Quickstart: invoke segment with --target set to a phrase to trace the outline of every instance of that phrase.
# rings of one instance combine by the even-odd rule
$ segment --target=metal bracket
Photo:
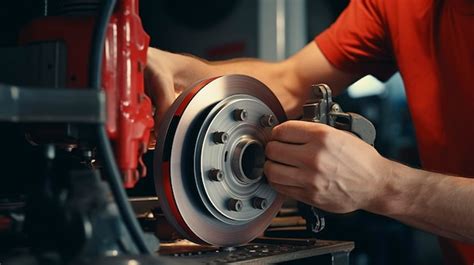
[[[79,89],[32,88],[13,86],[0,84],[0,121],[15,122],[40,122],[63,123],[84,123],[91,124],[104,123],[106,119],[105,105],[105,95],[103,91],[88,89]]]
[[[373,146],[376,136],[376,130],[372,123],[364,117],[358,114],[349,112],[347,113],[342,111],[341,106],[332,101],[332,93],[329,87],[325,84],[312,85],[313,95],[312,99],[303,106],[303,116],[302,120],[326,124],[333,127],[353,133],[364,141]]]

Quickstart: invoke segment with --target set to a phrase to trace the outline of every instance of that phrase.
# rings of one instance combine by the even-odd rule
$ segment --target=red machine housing
[[[142,160],[142,155],[147,151],[151,133],[154,124],[151,99],[145,94],[144,85],[144,73],[149,42],[149,37],[143,29],[139,15],[138,0],[119,0],[108,25],[105,43],[102,70],[102,86],[106,94],[107,108],[107,114],[106,127],[109,138],[113,144],[117,163],[122,173],[125,187],[132,188],[140,178],[146,175],[146,168]],[[60,41],[66,44],[67,52],[66,87],[73,89],[87,89],[89,80],[88,71],[92,37],[95,25],[95,16],[70,16],[69,15],[44,17],[36,20],[29,24],[21,33],[20,42],[24,44],[37,42]]]

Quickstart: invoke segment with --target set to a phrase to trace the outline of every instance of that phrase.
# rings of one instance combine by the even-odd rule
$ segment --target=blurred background
[[[255,57],[267,60],[281,60],[296,52],[331,24],[348,4],[345,0],[151,0],[140,0],[140,11],[144,26],[151,38],[151,46],[174,52],[192,54],[210,60],[217,60],[240,57]],[[356,248],[351,255],[351,263],[355,265],[390,264],[441,264],[441,255],[436,238],[432,235],[410,228],[398,222],[361,211],[345,215],[332,215],[327,217],[327,228],[317,236],[323,239],[354,240]],[[344,94],[338,96],[335,100],[347,111],[357,112],[369,118],[377,128],[377,136],[376,147],[384,156],[415,167],[419,167],[416,143],[404,94],[403,81],[398,73],[383,83],[369,75],[349,87]],[[53,5],[55,1],[39,0],[2,1],[0,9],[0,45],[16,44],[18,30],[32,18],[43,15],[45,5]],[[1,133],[0,145],[6,150],[22,150],[22,152],[9,151],[0,153],[0,157],[6,166],[2,171],[2,175],[17,174],[31,177],[35,152],[18,132],[22,128],[12,128],[10,124],[8,128],[0,127]],[[9,179],[10,183],[4,186],[0,180],[0,197],[26,189],[25,179]],[[149,177],[141,183],[142,189],[149,193],[155,193]],[[149,164],[153,154],[149,154],[147,159]],[[25,166],[23,161],[30,161],[29,166]]]

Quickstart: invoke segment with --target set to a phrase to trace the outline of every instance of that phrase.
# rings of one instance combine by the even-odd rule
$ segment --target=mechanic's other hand
[[[272,140],[266,145],[266,155],[269,160],[265,163],[264,172],[271,186],[279,192],[292,198],[306,203],[327,211],[339,213],[345,213],[360,209],[368,208],[371,203],[375,203],[377,198],[382,195],[386,173],[389,168],[389,163],[375,149],[358,138],[344,131],[338,130],[326,125],[301,121],[289,121],[274,127],[272,134]]]
[[[178,95],[182,92],[182,88],[175,87],[173,71],[173,65],[174,63],[170,57],[172,56],[170,53],[153,48],[148,48],[147,61],[147,66],[145,70],[145,86],[146,92],[151,98],[156,109],[154,117],[155,117],[155,127],[159,126],[164,114],[171,105]]]

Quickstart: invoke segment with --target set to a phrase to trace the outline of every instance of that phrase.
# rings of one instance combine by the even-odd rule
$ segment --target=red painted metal
[[[145,95],[144,86],[144,69],[146,65],[147,51],[149,43],[149,37],[143,29],[138,12],[138,0],[119,0],[114,10],[112,17],[109,21],[105,43],[102,70],[102,86],[105,91],[107,100],[107,116],[106,127],[109,138],[113,143],[115,156],[119,167],[122,173],[125,187],[132,188],[140,178],[146,175],[146,167],[142,160],[142,156],[147,150],[153,125],[152,103],[149,97]],[[24,29],[20,37],[20,42],[24,44],[33,42],[56,41],[63,41],[67,48],[67,87],[78,89],[86,88],[89,80],[88,73],[91,42],[96,17],[55,16],[42,18],[34,21]]]
[[[146,176],[146,167],[141,159],[143,154],[147,151],[151,131],[154,126],[151,100],[145,95],[144,86],[144,70],[146,65],[147,51],[149,43],[149,37],[143,29],[138,13],[138,0],[123,0],[118,3],[112,19],[109,24],[109,29],[107,37],[103,76],[106,93],[115,96],[119,108],[112,112],[117,113],[117,133],[108,127],[109,134],[115,141],[115,152],[119,166],[123,174],[125,188],[133,187],[140,178]],[[109,64],[113,65],[116,61],[116,67],[107,68]],[[116,82],[115,86],[107,82]]]

